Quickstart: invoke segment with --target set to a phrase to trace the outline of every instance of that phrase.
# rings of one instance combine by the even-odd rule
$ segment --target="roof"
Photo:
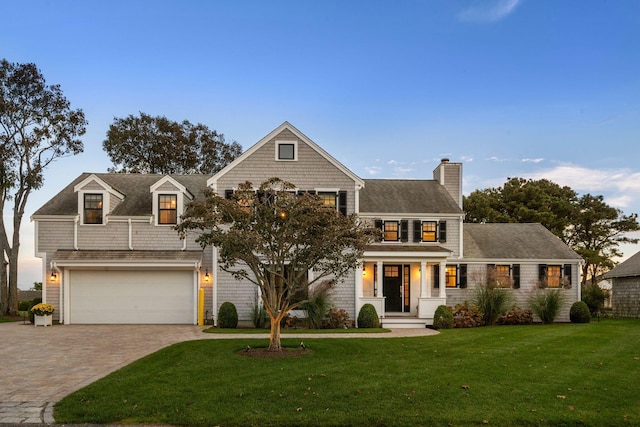
[[[360,190],[359,201],[359,210],[361,214],[372,213],[431,214],[439,214],[443,213],[452,214],[462,214],[463,212],[445,188],[438,182],[434,180],[410,180],[388,179],[366,179],[364,188]]]
[[[120,264],[133,263],[158,263],[162,265],[169,263],[178,263],[182,264],[191,263],[199,263],[202,258],[202,251],[184,250],[186,251],[176,250],[57,250],[53,256],[53,261],[60,265],[75,264],[88,264],[115,263]]]
[[[440,246],[423,245],[419,245],[383,244],[377,244],[375,245],[370,245],[365,248],[365,251],[376,252],[409,252],[424,253],[447,252],[453,252]]]
[[[582,258],[561,240],[540,223],[487,223],[483,224],[469,223],[463,223],[464,234],[463,241],[464,258],[475,259],[525,259],[548,260],[579,260]]]
[[[613,278],[635,276],[640,276],[640,251],[625,261],[615,267],[610,271],[604,274],[603,276],[605,279],[609,278]]]
[[[206,187],[206,182],[208,175],[195,174],[187,175],[137,174],[103,173],[83,173],[35,212],[32,216],[49,215],[76,215],[78,211],[78,197],[74,190],[75,185],[94,175],[125,196],[124,200],[116,206],[110,214],[116,216],[143,216],[152,214],[152,195],[150,187],[164,177],[169,176],[184,186],[196,199],[201,199],[204,195],[203,191]]]

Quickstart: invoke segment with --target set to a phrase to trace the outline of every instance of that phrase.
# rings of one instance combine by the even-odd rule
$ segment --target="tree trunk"
[[[19,315],[18,308],[18,248],[12,248],[9,252],[9,265],[8,284],[7,313],[11,316],[15,316]]]
[[[4,250],[0,254],[0,317],[8,313],[8,283],[7,268],[8,264],[5,260]]]
[[[281,328],[280,323],[283,317],[282,313],[275,317],[275,318],[271,316],[270,321],[270,341],[268,351],[278,352],[282,350],[281,341]]]

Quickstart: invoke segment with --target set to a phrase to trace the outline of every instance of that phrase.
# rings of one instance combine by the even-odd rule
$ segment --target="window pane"
[[[398,222],[396,221],[385,221],[384,224],[384,240],[387,241],[397,241],[398,239]]]
[[[278,147],[278,159],[291,160],[295,159],[294,154],[294,144],[279,144]]]
[[[561,266],[551,266],[551,265],[547,267],[547,286],[554,288],[560,287],[561,283]]]
[[[511,287],[512,284],[510,274],[510,265],[496,265],[496,284],[501,287]]]
[[[159,200],[158,207],[159,205],[158,220],[159,224],[177,224],[177,195],[159,195]]]
[[[422,241],[426,241],[435,242],[436,240],[436,233],[437,223],[434,221],[427,221],[422,223]]]
[[[446,287],[456,287],[457,283],[457,266],[448,266],[450,265],[446,266],[446,275],[445,279],[446,283]]]
[[[103,204],[102,194],[84,194],[84,224],[102,224],[102,220],[103,212],[102,210]]]
[[[336,194],[334,193],[321,192],[317,194],[319,195],[318,196],[321,200],[322,201],[324,206],[329,207],[335,208],[337,204],[336,203]]]

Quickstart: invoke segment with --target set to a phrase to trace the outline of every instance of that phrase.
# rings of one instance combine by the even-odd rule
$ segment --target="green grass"
[[[253,347],[268,345],[265,339],[207,340],[176,344],[138,361],[71,395],[56,404],[54,415],[58,423],[164,423],[180,425],[262,426],[359,425],[410,426],[429,425],[458,426],[487,424],[491,426],[554,425],[640,425],[640,320],[607,320],[599,323],[492,327],[448,330],[432,337],[373,339],[362,338],[304,339],[312,354],[294,359],[260,359],[244,357],[233,353],[249,344]],[[297,346],[300,340],[284,338],[283,344]]]
[[[337,329],[307,329],[299,328],[297,329],[281,329],[281,335],[294,334],[333,334],[356,333],[362,334],[377,333],[387,333],[391,331],[390,329],[382,328],[361,328],[343,329],[345,328]],[[245,328],[216,328],[212,327],[204,330],[205,333],[224,334],[269,334],[271,330],[267,329]]]

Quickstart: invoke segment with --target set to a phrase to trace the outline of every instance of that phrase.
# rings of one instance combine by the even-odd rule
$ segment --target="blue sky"
[[[101,145],[112,119],[142,112],[206,125],[248,148],[286,119],[362,178],[432,178],[432,171],[442,156],[464,163],[464,192],[502,185],[508,177],[547,178],[581,193],[603,194],[607,202],[629,214],[640,210],[640,1],[481,0],[319,1],[5,1],[0,2],[0,56],[12,62],[36,62],[50,84],[59,84],[74,108],[83,108],[89,122],[83,155],[61,160],[47,170],[44,187],[31,195],[27,216],[82,172],[104,172],[111,165]],[[22,232],[20,287],[27,288],[40,277],[41,262],[33,256],[33,224],[26,218]],[[640,248],[635,245],[623,248],[628,257]]]

